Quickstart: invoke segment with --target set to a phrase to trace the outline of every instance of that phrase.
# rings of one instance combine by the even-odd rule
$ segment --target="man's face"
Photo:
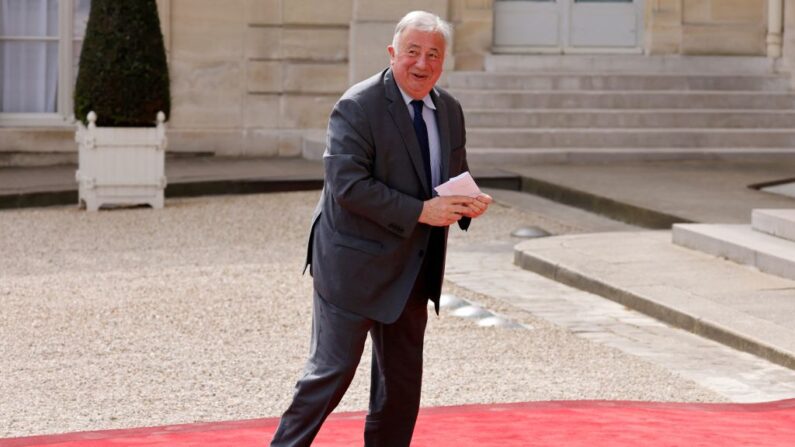
[[[395,77],[396,81],[403,91],[414,99],[421,99],[427,95],[436,83],[441,75],[445,52],[445,41],[442,34],[433,32],[424,32],[410,27],[403,30],[399,36],[398,49],[388,45],[388,51],[390,55],[390,64]]]

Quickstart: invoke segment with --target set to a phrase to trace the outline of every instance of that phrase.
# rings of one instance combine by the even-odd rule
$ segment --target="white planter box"
[[[96,114],[92,112],[88,114],[89,124],[87,128],[79,121],[76,137],[79,147],[79,167],[75,177],[78,183],[79,204],[90,211],[97,211],[101,205],[126,205],[147,204],[154,208],[162,208],[164,203],[164,190],[166,186],[165,167],[165,151],[167,142],[165,134],[164,114],[160,112],[157,117],[157,127],[146,128],[96,127]]]

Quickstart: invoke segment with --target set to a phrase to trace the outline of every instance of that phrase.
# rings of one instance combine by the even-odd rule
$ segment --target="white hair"
[[[434,14],[424,11],[416,10],[408,13],[400,20],[396,26],[392,41],[392,45],[397,53],[401,33],[408,28],[413,28],[423,32],[431,32],[441,34],[444,39],[446,48],[450,47],[452,28],[450,24]]]

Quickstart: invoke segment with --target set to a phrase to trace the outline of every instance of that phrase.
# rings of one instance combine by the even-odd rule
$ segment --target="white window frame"
[[[73,127],[75,122],[73,107],[73,96],[75,84],[74,45],[77,40],[74,35],[75,7],[75,0],[58,0],[58,20],[59,28],[58,37],[37,37],[1,38],[5,41],[16,40],[58,41],[58,93],[56,101],[56,113],[0,113],[0,127]]]

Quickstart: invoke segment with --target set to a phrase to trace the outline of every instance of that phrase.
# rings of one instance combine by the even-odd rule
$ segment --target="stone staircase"
[[[451,72],[446,78],[447,87],[461,102],[467,118],[469,159],[485,163],[560,161],[690,159],[748,157],[795,157],[795,96],[790,90],[790,76],[775,73],[775,63],[765,58],[741,57],[651,57],[631,55],[570,56],[517,56],[492,55],[486,60],[486,72]]]
[[[674,224],[673,229],[673,242],[679,245],[731,260],[738,263],[752,266],[764,272],[795,280],[795,209],[757,209],[752,212],[752,225],[690,224]]]

